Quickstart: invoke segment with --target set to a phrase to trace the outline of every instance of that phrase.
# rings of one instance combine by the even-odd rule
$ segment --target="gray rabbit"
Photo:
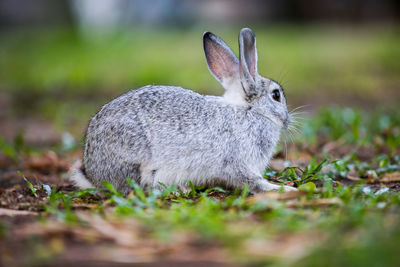
[[[247,184],[251,192],[256,193],[274,190],[281,190],[281,186],[269,183],[262,175],[280,138],[280,132],[288,127],[290,120],[283,91],[280,85],[274,81],[260,76],[257,71],[257,61],[256,38],[251,29],[243,28],[239,35],[239,60],[223,40],[209,32],[204,33],[203,38],[204,50],[209,70],[225,89],[225,94],[221,96],[202,95],[180,87],[151,85],[127,92],[108,103],[91,119],[87,130],[82,169],[77,169],[72,178],[80,187],[101,187],[103,180],[110,182],[115,188],[126,194],[131,190],[126,181],[127,176],[144,188],[162,188],[162,184],[167,185],[175,184],[183,190],[187,189],[187,180],[192,181],[194,185],[217,186],[228,188],[242,187]],[[292,187],[284,186],[285,191],[297,190]]]

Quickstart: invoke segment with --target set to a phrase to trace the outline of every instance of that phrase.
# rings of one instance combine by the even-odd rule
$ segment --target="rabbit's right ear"
[[[243,88],[247,97],[249,101],[258,96],[260,92],[258,90],[255,82],[257,74],[257,58],[256,39],[255,35],[252,30],[248,28],[245,28],[240,31],[239,36],[239,44],[240,66],[240,77]]]
[[[234,79],[239,79],[239,61],[236,56],[226,43],[222,39],[215,35],[210,32],[205,32],[203,35],[203,46],[205,55],[207,62],[208,67],[210,71],[217,80],[226,88],[228,83]]]

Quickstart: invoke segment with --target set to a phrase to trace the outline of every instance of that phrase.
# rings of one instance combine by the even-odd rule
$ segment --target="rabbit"
[[[160,189],[164,186],[175,185],[182,190],[187,189],[189,179],[194,185],[219,186],[226,188],[242,188],[247,185],[251,193],[259,193],[273,190],[278,191],[283,187],[268,182],[262,175],[280,138],[280,132],[288,127],[290,120],[282,87],[277,82],[260,76],[257,71],[257,60],[256,37],[251,29],[243,28],[239,35],[239,59],[223,40],[210,32],[203,33],[203,46],[207,64],[210,72],[221,84],[225,90],[223,96],[202,95],[190,90],[179,87],[150,85],[125,93],[106,104],[91,119],[87,129],[83,160],[83,166],[76,171],[72,178],[80,188],[101,187],[103,180],[109,182],[118,190],[127,195],[131,189],[126,180],[128,177],[143,188]],[[284,185],[283,191],[292,191],[298,189]]]

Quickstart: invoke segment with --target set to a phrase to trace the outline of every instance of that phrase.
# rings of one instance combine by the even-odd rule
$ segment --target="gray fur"
[[[244,63],[237,59],[235,75],[229,74],[229,83],[225,83],[226,94],[222,96],[205,96],[183,88],[171,86],[147,86],[127,92],[108,103],[91,119],[87,130],[83,164],[83,169],[87,180],[96,187],[100,187],[102,179],[109,182],[117,189],[127,194],[130,189],[126,182],[128,176],[144,188],[160,188],[159,182],[168,185],[176,184],[183,189],[187,187],[186,180],[190,180],[196,185],[235,187],[242,187],[247,184],[254,193],[280,189],[279,186],[268,183],[263,177],[263,172],[268,163],[279,140],[281,130],[287,126],[289,119],[282,88],[274,81],[255,75],[253,82],[258,97],[249,97],[241,86],[244,82],[240,77],[238,64]],[[273,101],[271,94],[273,89],[281,90],[282,102]],[[223,72],[220,83],[224,83]],[[210,41],[220,39],[210,37]],[[294,190],[289,187],[285,187],[286,190]]]

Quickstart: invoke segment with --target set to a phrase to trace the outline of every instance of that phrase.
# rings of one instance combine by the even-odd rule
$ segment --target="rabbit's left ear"
[[[207,62],[208,67],[210,71],[213,75],[225,88],[227,90],[231,81],[239,78],[238,71],[239,73],[239,62],[236,56],[226,43],[222,39],[215,35],[210,32],[205,32],[203,35],[203,46],[205,55]]]
[[[240,69],[240,77],[244,91],[248,100],[251,100],[259,94],[256,86],[257,64],[257,58],[256,39],[255,35],[252,30],[248,28],[245,28],[240,31],[239,37]]]

